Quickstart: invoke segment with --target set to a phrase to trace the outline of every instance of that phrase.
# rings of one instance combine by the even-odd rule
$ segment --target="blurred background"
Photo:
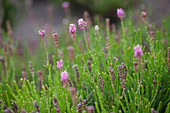
[[[67,23],[69,18],[69,17],[66,19],[65,11],[63,7],[62,9],[62,3],[66,1],[64,0],[0,0],[0,24],[1,28],[5,31],[7,30],[6,25],[6,21],[7,23],[8,19],[14,32],[14,39],[18,39],[22,41],[25,38],[29,39],[30,43],[35,42],[38,40],[37,35],[37,31],[41,28],[46,28],[50,26],[51,31],[54,32],[58,32],[59,29],[62,24],[63,23]],[[119,20],[116,15],[116,10],[117,8],[121,8],[125,9],[126,13],[128,11],[134,12],[134,17],[135,15],[135,11],[144,10],[149,10],[149,15],[151,20],[155,21],[159,24],[161,18],[165,16],[170,13],[170,0],[68,0],[69,4],[70,17],[74,19],[79,19],[77,18],[83,17],[83,13],[84,11],[88,11],[92,19],[96,14],[101,15],[103,19],[107,17],[111,19],[111,23],[119,24]]]

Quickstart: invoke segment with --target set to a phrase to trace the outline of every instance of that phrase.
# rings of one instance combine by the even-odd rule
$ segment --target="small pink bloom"
[[[99,26],[97,25],[95,25],[95,31],[98,31],[99,30]]]
[[[125,14],[123,9],[121,8],[119,9],[117,9],[117,15],[119,18],[123,18]]]
[[[75,33],[76,31],[76,26],[74,24],[70,24],[69,29],[70,34],[71,33]]]
[[[134,50],[134,56],[137,57],[135,56],[139,56],[143,55],[142,48],[139,44],[133,48]]]
[[[57,61],[57,68],[61,70],[62,66],[63,68],[63,62],[61,58],[60,61]]]
[[[144,11],[143,10],[142,15],[143,18],[146,17],[146,12]]]
[[[63,7],[61,8],[65,8],[64,9],[69,7],[70,3],[67,1],[65,2],[63,2],[61,6]]]
[[[44,37],[45,30],[41,30],[43,29],[39,30],[39,35],[40,37]]]
[[[66,70],[63,72],[61,72],[61,81],[67,80],[68,76],[68,72]]]
[[[80,29],[85,29],[85,26],[87,26],[87,22],[85,22],[81,17],[78,21],[78,25],[80,26]]]
[[[73,38],[75,38],[76,26],[74,24],[70,24],[69,29],[69,31]]]
[[[52,34],[53,38],[58,38],[58,33],[54,33]]]

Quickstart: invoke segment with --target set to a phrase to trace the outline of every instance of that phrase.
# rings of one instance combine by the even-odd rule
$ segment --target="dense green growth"
[[[35,112],[48,113],[53,112],[70,113],[81,112],[86,113],[86,112],[90,113],[90,108],[94,107],[93,112],[102,113],[112,112],[135,113],[137,112],[142,113],[146,113],[153,112],[153,110],[159,111],[161,113],[169,113],[170,109],[170,89],[169,91],[170,69],[168,72],[168,62],[170,62],[170,48],[168,54],[168,47],[170,47],[170,34],[168,30],[169,22],[167,18],[159,28],[149,26],[149,22],[143,23],[142,18],[138,18],[139,21],[137,29],[134,25],[134,21],[132,18],[128,19],[124,18],[124,23],[122,22],[120,29],[113,27],[110,29],[109,23],[98,22],[99,18],[96,16],[94,23],[99,25],[99,31],[95,31],[94,27],[89,23],[84,32],[77,27],[77,31],[75,35],[75,44],[69,33],[68,25],[64,25],[58,39],[58,46],[54,46],[51,33],[46,30],[45,41],[40,42],[38,49],[33,54],[29,53],[24,42],[22,47],[18,41],[16,44],[12,40],[11,35],[4,32],[3,37],[4,46],[0,48],[1,61],[0,70],[1,83],[0,84],[0,96],[1,104],[0,111],[3,112],[6,107],[19,111],[23,107],[28,113],[34,110]],[[143,54],[140,59],[134,56],[134,52],[133,47],[138,44],[142,46]],[[66,85],[61,80],[60,73],[65,70],[67,70],[69,76]],[[57,69],[56,64],[61,58],[63,61],[63,66],[61,70]],[[31,67],[31,63],[27,63],[31,60],[33,69]],[[42,78],[39,70],[41,70],[43,76]],[[47,50],[43,47],[47,44]],[[4,49],[6,44],[8,49]],[[12,49],[13,53],[10,52]]]

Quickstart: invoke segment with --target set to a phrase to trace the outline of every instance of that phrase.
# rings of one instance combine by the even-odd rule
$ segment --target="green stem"
[[[121,24],[122,28],[121,26],[122,29],[123,39],[125,39],[125,32],[123,19],[121,19]]]
[[[51,71],[51,65],[49,63],[49,58],[46,45],[45,41],[43,40],[44,45],[46,53],[47,59],[46,65],[43,67],[46,67],[47,68],[49,73],[48,78],[48,86],[49,84],[48,91],[48,101],[49,105],[48,108],[48,112],[50,113],[51,105],[51,95],[53,87],[52,84]]]
[[[87,49],[89,52],[89,47],[88,46],[86,34],[85,29],[83,29],[84,36]]]

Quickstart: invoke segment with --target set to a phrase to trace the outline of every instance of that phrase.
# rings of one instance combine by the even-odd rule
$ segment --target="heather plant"
[[[110,20],[106,18],[106,23],[99,23],[97,16],[94,22],[95,26],[88,23],[90,18],[82,18],[77,21],[63,26],[61,34],[60,33],[48,34],[45,29],[37,30],[38,37],[41,42],[37,50],[35,55],[30,55],[25,46],[19,49],[18,44],[14,45],[12,38],[3,39],[4,44],[1,47],[0,56],[1,66],[0,101],[1,106],[0,108],[1,112],[14,112],[49,113],[53,112],[62,113],[66,112],[71,113],[77,113],[81,112],[86,113],[103,113],[112,112],[127,113],[125,112],[134,113],[132,112],[154,113],[158,112],[163,113],[169,113],[170,109],[169,85],[170,65],[170,45],[168,41],[170,35],[168,31],[169,21],[164,21],[161,27],[162,28],[152,27],[147,17],[147,13],[142,13],[142,16],[138,18],[141,20],[137,25],[138,29],[133,26],[134,22],[132,18],[128,19],[125,15],[125,11],[123,9],[119,9],[117,14],[121,21],[121,25],[119,29],[114,29],[115,27],[110,28]],[[10,37],[9,33],[3,33],[3,37]]]

